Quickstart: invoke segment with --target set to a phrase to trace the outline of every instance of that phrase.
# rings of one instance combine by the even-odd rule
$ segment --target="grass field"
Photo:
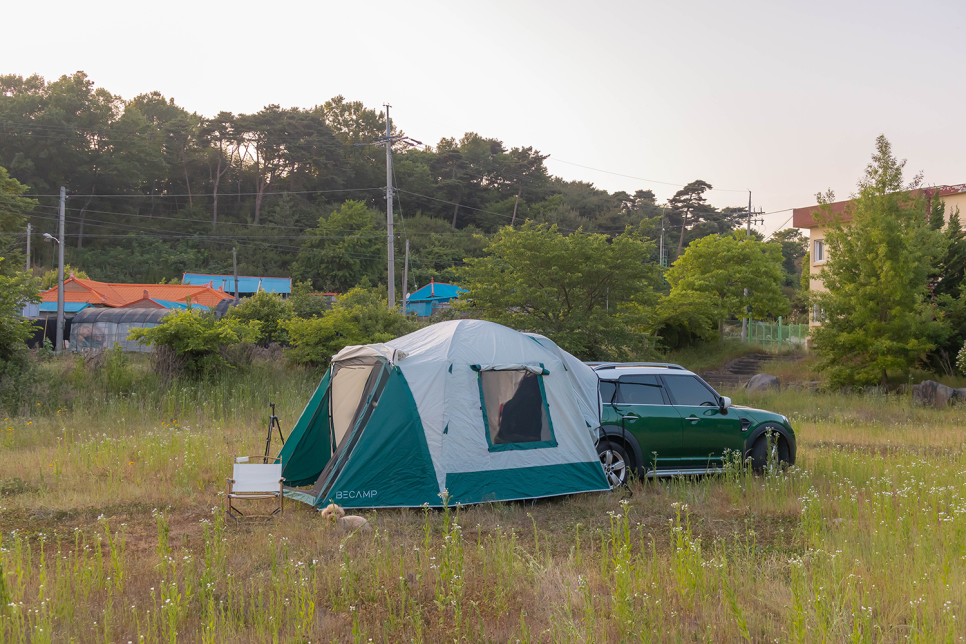
[[[8,418],[0,428],[0,605],[0,642],[784,642],[959,642],[966,636],[966,498],[963,409],[914,409],[907,397],[856,397],[784,391],[753,399],[733,391],[736,404],[751,403],[789,415],[799,437],[798,465],[756,477],[735,465],[727,474],[695,480],[634,482],[627,493],[589,494],[559,499],[434,511],[410,510],[365,513],[375,531],[350,533],[326,524],[301,504],[287,504],[285,518],[271,524],[234,526],[221,519],[222,495],[232,456],[262,451],[269,399],[277,401],[286,433],[316,384],[312,374],[264,366],[208,384],[161,387],[134,364],[85,373],[65,361],[44,367],[72,386],[53,390],[36,411]]]

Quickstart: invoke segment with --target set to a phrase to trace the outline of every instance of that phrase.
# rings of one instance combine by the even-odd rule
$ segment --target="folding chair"
[[[227,480],[226,505],[226,514],[237,521],[241,517],[270,519],[277,514],[282,515],[284,511],[284,497],[283,493],[284,479],[281,473],[282,467],[279,457],[258,456],[236,457],[233,467],[233,476]],[[268,515],[246,515],[233,505],[233,500],[262,500],[278,498],[278,506]]]

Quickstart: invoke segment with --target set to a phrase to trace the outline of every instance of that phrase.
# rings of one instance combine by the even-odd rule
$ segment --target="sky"
[[[377,108],[389,102],[394,123],[411,137],[430,144],[471,131],[502,140],[507,147],[531,146],[550,156],[545,165],[558,177],[589,182],[608,191],[651,189],[662,202],[687,182],[700,178],[715,186],[708,198],[715,207],[746,206],[750,189],[754,208],[766,210],[764,233],[790,224],[791,208],[815,204],[815,194],[832,188],[838,198],[848,198],[870,159],[877,134],[887,135],[897,157],[908,159],[908,176],[923,171],[926,185],[966,183],[966,128],[960,124],[966,100],[966,42],[959,33],[966,17],[966,2],[689,1],[539,2],[494,0],[487,2],[321,2],[317,1],[120,3],[93,0],[89,2],[16,3],[4,7],[4,35],[0,42],[0,74],[40,75],[50,80],[83,69],[96,84],[126,99],[155,90],[189,110],[211,117],[221,110],[247,114],[274,102],[284,107],[311,107],[339,94]]]

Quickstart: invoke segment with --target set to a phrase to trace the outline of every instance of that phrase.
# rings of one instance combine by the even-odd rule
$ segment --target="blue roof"
[[[172,309],[188,309],[187,304],[183,302],[179,302],[150,298],[152,302],[154,302],[165,308]],[[209,307],[195,303],[191,304],[192,309],[198,309],[206,311],[210,308]]]
[[[448,300],[456,298],[467,290],[454,285],[442,283],[434,283],[423,287],[412,293],[408,297],[407,302],[428,301],[437,301]]]
[[[291,294],[292,278],[264,277],[238,276],[238,291],[244,293],[253,293],[257,291],[260,281],[262,290],[270,293]],[[214,289],[223,288],[225,292],[233,293],[235,289],[233,275],[215,275],[184,273],[182,284],[201,286],[211,284]]]
[[[64,302],[64,312],[78,312],[91,305],[91,304],[83,302]],[[40,312],[57,312],[57,302],[41,302],[39,309]]]

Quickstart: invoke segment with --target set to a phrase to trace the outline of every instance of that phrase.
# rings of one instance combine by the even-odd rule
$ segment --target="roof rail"
[[[595,369],[602,368],[633,367],[655,367],[680,370],[687,370],[682,366],[671,363],[645,362],[585,362],[585,364]]]

